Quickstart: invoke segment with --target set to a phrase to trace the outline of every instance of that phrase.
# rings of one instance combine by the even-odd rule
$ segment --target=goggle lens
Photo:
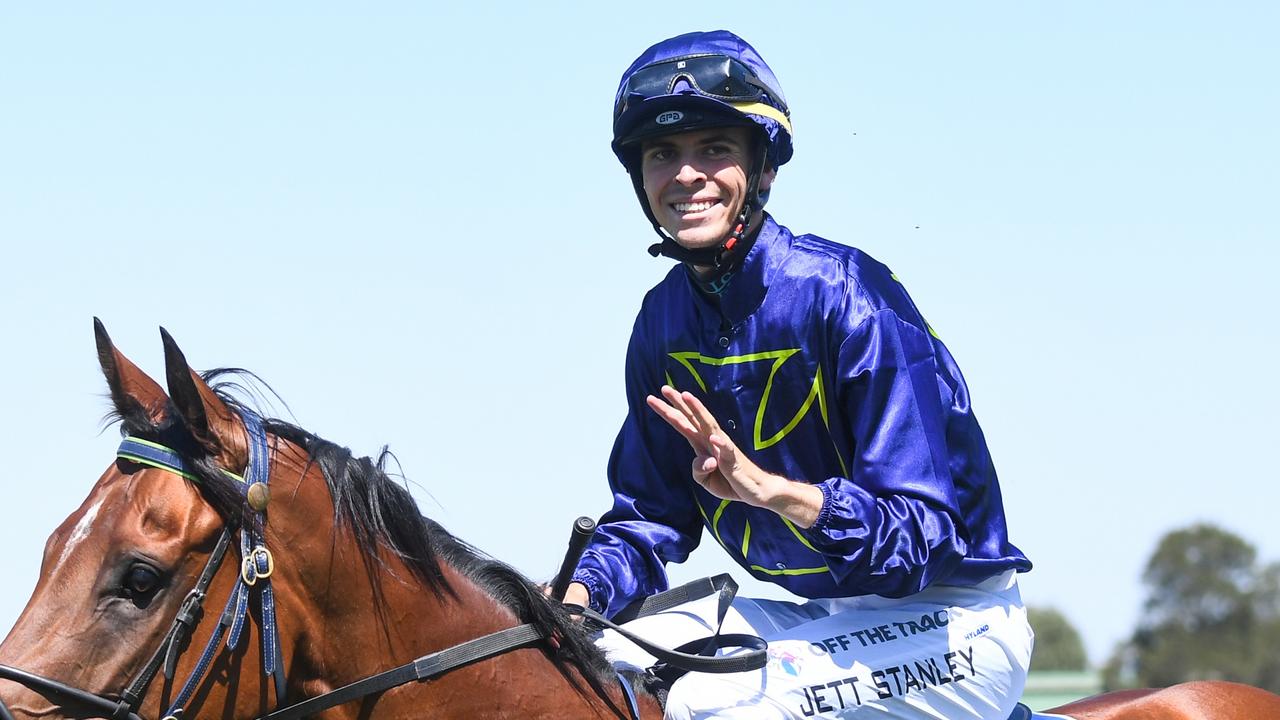
[[[782,109],[786,105],[758,81],[750,69],[734,59],[720,55],[703,55],[669,60],[647,66],[637,71],[628,79],[615,112],[615,118],[623,114],[631,102],[671,94],[681,79],[686,80],[700,94],[728,102],[765,101]]]

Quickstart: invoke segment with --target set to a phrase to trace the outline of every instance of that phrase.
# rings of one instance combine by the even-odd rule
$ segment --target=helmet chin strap
[[[685,248],[663,231],[650,206],[643,185],[641,174],[637,171],[631,173],[638,197],[645,212],[662,241],[649,246],[648,251],[652,257],[664,256],[685,263],[691,271],[695,268],[712,268],[710,273],[690,272],[701,288],[711,294],[718,295],[728,286],[754,242],[750,219],[755,212],[763,208],[759,188],[767,160],[767,154],[763,143],[756,143],[752,166],[748,174],[745,200],[729,234],[716,246],[694,249]]]

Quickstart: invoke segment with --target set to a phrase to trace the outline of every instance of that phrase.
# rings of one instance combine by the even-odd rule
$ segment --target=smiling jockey
[[[608,463],[613,500],[579,565],[566,599],[612,616],[631,602],[667,588],[666,562],[682,562],[698,544],[703,528],[752,577],[777,584],[805,600],[802,604],[738,598],[723,626],[726,632],[755,632],[771,643],[767,669],[724,676],[692,673],[675,682],[668,699],[668,717],[805,717],[1007,718],[1022,690],[1033,642],[1014,576],[1032,565],[1009,541],[996,474],[959,368],[891,270],[857,249],[783,227],[762,210],[778,170],[792,155],[792,128],[785,98],[773,73],[750,45],[730,32],[718,31],[673,37],[646,50],[624,73],[615,99],[612,148],[629,172],[644,212],[663,240],[649,250],[681,262],[645,297],[627,351],[626,388],[629,411]],[[713,608],[693,607],[632,622],[629,628],[656,641],[678,642],[715,621]],[[602,640],[618,663],[646,666],[649,656],[609,632]]]

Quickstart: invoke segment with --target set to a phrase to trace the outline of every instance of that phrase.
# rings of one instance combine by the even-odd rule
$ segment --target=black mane
[[[380,596],[379,571],[391,571],[379,550],[398,557],[428,590],[440,598],[457,596],[442,571],[442,563],[450,565],[514,613],[521,623],[532,623],[557,641],[554,651],[549,643],[545,648],[559,671],[569,677],[568,664],[578,665],[592,690],[606,698],[605,686],[613,681],[613,670],[603,653],[593,644],[583,627],[518,571],[452,535],[438,523],[422,515],[408,490],[390,477],[385,468],[391,454],[385,446],[375,459],[356,456],[349,450],[284,420],[264,417],[264,426],[269,434],[298,445],[321,470],[333,500],[336,523],[349,525],[364,555],[375,594]],[[122,432],[156,441],[177,451],[195,465],[202,492],[229,524],[238,524],[246,506],[239,485],[221,472],[215,461],[192,437],[173,410],[158,426],[138,416],[118,410],[113,416],[121,420]],[[245,386],[236,381],[240,376],[262,382],[243,370],[215,369],[202,374],[221,399],[234,409],[258,412],[236,396],[245,393]]]

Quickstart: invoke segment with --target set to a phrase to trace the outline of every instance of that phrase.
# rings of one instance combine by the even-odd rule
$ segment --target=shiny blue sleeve
[[[804,534],[827,559],[828,567],[839,582],[852,584],[865,592],[903,598],[951,575],[968,550],[967,534],[950,469],[946,433],[945,383],[940,380],[934,346],[928,331],[899,317],[893,310],[883,309],[872,313],[850,331],[837,349],[835,375],[837,399],[844,414],[854,450],[847,477],[831,477],[817,484],[825,497],[817,521]]]
[[[647,407],[644,397],[658,391],[663,383],[661,369],[644,358],[645,344],[638,324],[628,349],[626,379],[628,414],[615,442],[608,466],[608,476],[614,506],[600,518],[598,527],[572,578],[588,587],[592,607],[608,617],[634,601],[668,588],[666,562],[683,562],[700,541],[702,523],[692,493],[691,466],[693,454],[689,444]]]

